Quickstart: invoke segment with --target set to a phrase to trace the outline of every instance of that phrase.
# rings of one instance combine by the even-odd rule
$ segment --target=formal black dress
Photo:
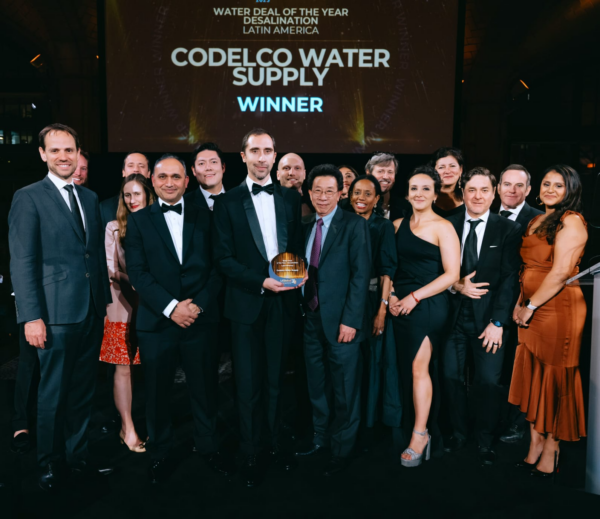
[[[438,215],[446,219],[451,216],[459,214],[460,215],[464,215],[466,208],[464,203],[450,210],[445,210],[440,208],[434,204],[432,206],[433,211]]]
[[[403,407],[404,411],[402,421],[405,429],[412,428],[414,421],[414,412],[405,412],[412,409],[412,364],[424,339],[429,336],[433,350],[430,366],[435,399],[438,385],[437,368],[437,354],[447,332],[447,322],[450,311],[450,307],[447,290],[439,294],[422,300],[409,314],[393,317],[393,326],[397,349],[397,357],[401,379]],[[396,245],[398,260],[398,266],[394,279],[394,290],[397,297],[401,299],[428,284],[444,273],[441,255],[439,247],[418,237],[411,231],[409,218],[404,218],[396,235]]]
[[[390,366],[387,370],[383,362],[383,351],[384,339],[383,335],[376,337],[371,336],[373,322],[379,310],[381,299],[380,277],[388,275],[393,280],[397,264],[397,258],[393,223],[379,215],[373,213],[368,221],[372,257],[369,292],[367,299],[367,312],[370,328],[368,329],[369,337],[362,343],[364,367],[363,372],[363,389],[362,393],[363,405],[363,423],[368,427],[373,427],[378,413],[382,382],[382,378],[391,383],[393,378],[397,379],[397,366]],[[383,403],[384,409],[388,401],[384,399]]]

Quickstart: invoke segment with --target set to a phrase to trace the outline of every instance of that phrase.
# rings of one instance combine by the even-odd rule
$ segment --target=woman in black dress
[[[459,149],[447,147],[443,147],[435,151],[430,162],[439,175],[441,182],[441,190],[436,200],[433,205],[433,209],[435,213],[445,218],[458,213],[464,213],[465,207],[463,202],[462,191],[460,180],[463,170],[464,161],[462,153]]]
[[[460,278],[460,243],[452,224],[434,212],[432,206],[441,191],[440,177],[434,169],[428,166],[415,168],[408,180],[408,199],[413,209],[412,216],[395,221],[398,264],[389,301],[390,311],[394,317],[393,324],[398,354],[397,355],[402,382],[404,402],[412,394],[415,414],[414,427],[409,446],[401,455],[401,465],[412,467],[420,465],[425,452],[425,460],[429,459],[431,438],[428,434],[427,424],[432,400],[433,387],[430,372],[430,360],[435,357],[444,337],[449,310],[447,289]],[[407,420],[408,414],[404,412],[403,422]],[[409,404],[404,407],[405,411],[410,408]]]
[[[381,216],[382,210],[378,205],[382,195],[381,188],[376,178],[372,176],[364,175],[355,179],[349,187],[349,201],[355,213],[367,219],[370,233],[372,261],[369,291],[366,310],[372,325],[372,336],[362,344],[364,364],[363,368],[362,401],[362,423],[368,430],[374,426],[381,389],[382,371],[383,335],[386,321],[388,300],[397,264],[397,258],[393,223]],[[370,436],[368,431],[366,437]]]

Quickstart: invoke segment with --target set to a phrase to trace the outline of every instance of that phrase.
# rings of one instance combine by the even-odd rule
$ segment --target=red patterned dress
[[[131,341],[130,332],[132,317],[137,307],[137,296],[130,284],[126,271],[125,254],[120,242],[117,222],[116,220],[109,223],[106,228],[105,239],[105,245],[108,269],[111,285],[112,302],[107,308],[107,316],[105,322],[103,339],[100,356],[100,360],[111,364],[124,365],[135,365],[140,364],[140,359],[136,341]]]

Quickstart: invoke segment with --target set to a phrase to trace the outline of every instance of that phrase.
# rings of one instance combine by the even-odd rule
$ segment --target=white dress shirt
[[[215,200],[212,198],[210,198],[213,194],[199,186],[199,188],[201,192],[205,199],[210,211],[214,210],[213,209]],[[223,186],[221,190],[218,194],[219,195],[225,193],[225,190]]]
[[[246,180],[257,215],[259,222],[269,263],[279,252],[277,238],[277,226],[274,199],[274,195],[270,195],[264,191],[256,195],[252,195],[252,186],[255,182],[248,176]],[[272,183],[270,176],[268,180],[264,185],[268,185]]]
[[[71,182],[67,182],[52,173],[48,172],[48,177],[57,188],[62,197],[65,201],[69,210],[71,210],[69,198],[69,192],[64,188],[68,185],[73,185],[74,187],[73,191],[74,195],[79,207],[80,213],[82,217],[83,222],[84,230],[86,230],[86,220],[82,205],[78,195],[77,191],[71,177]]]
[[[517,218],[523,208],[525,204],[524,200],[520,205],[513,209],[509,209],[504,207],[502,203],[500,208],[499,215],[501,211],[508,211],[512,213],[511,215],[507,217],[508,219],[512,221],[516,221]]]
[[[465,218],[462,237],[461,244],[461,266],[465,241],[469,233],[471,226],[468,220],[475,220],[479,219],[482,220],[482,223],[478,224],[476,228],[477,244],[477,254],[479,258],[481,248],[486,226],[489,218],[490,211],[488,210],[487,212],[478,218],[474,218],[469,215],[467,210],[465,213]]]
[[[181,203],[182,207],[182,214],[180,215],[173,211],[168,211],[163,214],[169,230],[180,264],[182,263],[183,228],[184,217],[184,200],[182,197],[178,204]],[[168,319],[179,301],[174,298],[163,311],[164,314]],[[170,205],[159,197],[158,200],[160,205]]]

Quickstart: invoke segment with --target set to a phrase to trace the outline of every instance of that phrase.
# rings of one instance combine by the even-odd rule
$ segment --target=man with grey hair
[[[408,203],[397,197],[392,197],[392,190],[395,184],[398,162],[394,155],[390,153],[379,152],[372,156],[365,166],[365,170],[368,175],[373,175],[379,182],[383,195],[382,205],[384,212],[384,217],[393,221],[397,219],[405,216],[405,211],[408,207]]]
[[[531,189],[531,175],[523,165],[511,164],[501,172],[498,188],[501,204],[499,214],[519,224],[524,233],[531,220],[543,212],[530,206],[525,200]],[[508,429],[499,439],[506,443],[515,443],[520,441],[525,434],[527,422],[524,415],[517,406],[510,406],[508,417]],[[515,350],[516,350],[518,330],[516,324],[511,321],[508,325],[506,347],[506,358],[503,376],[505,382],[510,381]]]

